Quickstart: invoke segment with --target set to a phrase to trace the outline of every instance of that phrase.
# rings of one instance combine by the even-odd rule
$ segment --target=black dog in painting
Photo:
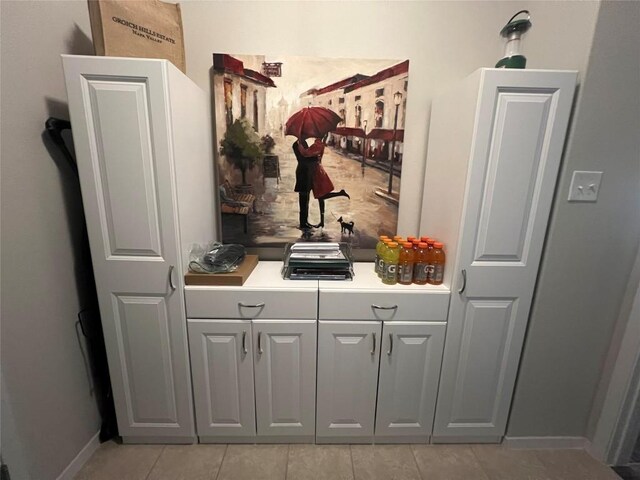
[[[336,220],[340,223],[341,227],[341,234],[347,233],[348,231],[349,235],[353,234],[354,225],[353,221],[349,222],[345,222],[344,223],[342,215]]]

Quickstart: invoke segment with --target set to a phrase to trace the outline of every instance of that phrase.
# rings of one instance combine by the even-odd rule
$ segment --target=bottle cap
[[[423,236],[421,238],[420,236],[420,241],[426,243],[430,238],[431,237]]]
[[[407,240],[408,242],[412,242],[417,239],[415,236],[407,236]]]
[[[417,239],[413,239],[412,242],[415,245],[413,246],[417,246],[420,241],[420,240],[416,238]]]
[[[389,242],[388,245],[390,248],[396,248],[398,245],[398,243],[396,242]]]
[[[389,237],[385,235],[380,235],[379,238],[380,241],[384,241],[384,239],[388,239]]]
[[[419,242],[418,244],[419,248],[423,248],[423,249],[428,247],[427,243],[423,242]]]
[[[411,242],[404,242],[403,245],[403,247],[407,249],[411,249],[413,245]]]
[[[435,240],[430,238],[427,242],[428,245],[433,245],[437,242]]]
[[[434,247],[438,249],[442,249],[443,247],[443,243],[441,242],[434,242]]]

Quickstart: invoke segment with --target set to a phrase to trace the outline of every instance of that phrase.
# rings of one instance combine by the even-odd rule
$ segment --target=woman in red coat
[[[344,196],[342,197],[351,198],[344,189],[337,192],[333,192],[334,185],[323,167],[321,161],[324,153],[325,145],[323,141],[318,138],[308,149],[304,140],[298,142],[298,150],[301,155],[306,158],[317,158],[317,162],[314,169],[313,174],[312,189],[314,196],[319,202],[320,214],[320,224],[313,226],[316,228],[322,228],[324,224],[325,200],[335,197]]]

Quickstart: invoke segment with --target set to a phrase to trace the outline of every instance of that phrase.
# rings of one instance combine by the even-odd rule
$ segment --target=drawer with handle
[[[321,288],[319,296],[319,320],[363,320],[402,321],[445,321],[447,317],[449,298],[449,293],[415,291],[401,292],[375,291],[341,290],[325,289]]]
[[[318,293],[316,288],[302,289],[297,289],[290,291],[262,289],[236,289],[208,288],[185,288],[185,295],[187,318],[204,318],[253,319],[257,318],[274,319],[316,319]]]

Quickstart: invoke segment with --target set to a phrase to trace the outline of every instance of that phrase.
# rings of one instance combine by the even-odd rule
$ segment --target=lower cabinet
[[[197,432],[201,442],[299,441],[313,441],[315,426],[316,322],[312,320],[295,321],[289,320],[190,320],[188,325],[194,394]]]
[[[431,432],[437,395],[445,333],[446,323],[408,322],[384,322],[383,332],[377,402],[377,409],[375,433],[376,442],[384,443],[386,441],[420,443],[428,442]]]
[[[381,322],[362,321],[358,322],[320,321],[318,337],[318,364],[316,437],[318,442],[353,443],[371,442],[373,436],[379,361]]]
[[[316,438],[319,443],[402,442],[426,442],[430,436],[435,407],[446,324],[442,322],[324,321],[320,321],[318,337],[318,365]]]

